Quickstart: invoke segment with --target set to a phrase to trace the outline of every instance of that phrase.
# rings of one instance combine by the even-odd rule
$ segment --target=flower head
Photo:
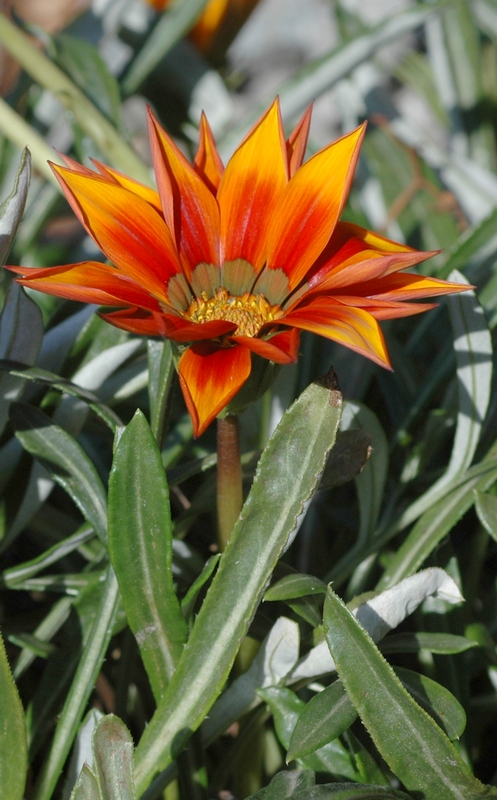
[[[415,251],[353,224],[338,221],[349,191],[365,126],[345,135],[303,163],[311,112],[307,112],[288,139],[284,137],[278,100],[274,102],[245,138],[224,168],[206,119],[201,118],[199,146],[192,166],[150,112],[149,123],[157,192],[95,161],[97,173],[66,158],[67,167],[51,165],[75,214],[111,263],[89,261],[45,269],[9,267],[22,276],[17,282],[53,295],[118,308],[101,316],[114,325],[137,334],[166,336],[184,348],[178,363],[179,380],[197,437],[237,394],[250,375],[252,353],[282,365],[297,360],[300,331],[308,330],[339,343],[388,368],[390,363],[378,321],[415,314],[433,308],[433,304],[411,304],[405,301],[462,291],[468,287],[403,271],[434,254]]]

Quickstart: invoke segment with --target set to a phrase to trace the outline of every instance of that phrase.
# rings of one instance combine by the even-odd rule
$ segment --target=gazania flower
[[[253,354],[283,365],[297,360],[300,330],[307,330],[333,340],[389,368],[390,363],[378,321],[415,314],[432,308],[432,304],[411,304],[405,301],[462,291],[468,287],[402,271],[433,255],[419,252],[339,219],[350,187],[365,126],[330,144],[302,165],[310,120],[309,110],[285,142],[279,105],[276,100],[245,138],[224,168],[205,117],[201,120],[199,146],[192,166],[150,112],[149,123],[157,192],[95,161],[97,173],[66,158],[67,167],[52,165],[68,201],[85,228],[111,263],[89,261],[50,268],[11,267],[21,284],[60,297],[119,308],[101,316],[113,325],[135,333],[170,338],[182,348],[178,369],[181,388],[198,437],[250,377]]]
[[[189,37],[194,43],[199,51],[207,56],[216,55],[222,55],[226,50],[260,0],[209,0],[191,31]],[[171,4],[171,0],[148,0],[146,1],[158,11],[166,9]]]

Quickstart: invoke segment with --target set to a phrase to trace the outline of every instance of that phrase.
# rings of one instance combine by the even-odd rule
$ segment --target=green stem
[[[217,494],[218,528],[218,538],[220,551],[224,551],[242,507],[243,501],[242,472],[240,456],[239,427],[238,416],[229,415],[222,419],[218,419],[217,426]]]
[[[17,26],[10,21],[4,14],[0,12],[0,42],[10,54],[36,82],[55,94],[60,102],[72,113],[80,129],[89,136],[100,150],[116,166],[138,180],[150,185],[150,174],[147,167],[134,151],[123,139],[120,133],[92,103],[84,93],[41,51],[33,44],[30,38]]]

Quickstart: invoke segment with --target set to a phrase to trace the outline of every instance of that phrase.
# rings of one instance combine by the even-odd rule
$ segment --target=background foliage
[[[22,290],[2,273],[0,335],[0,619],[4,646],[0,642],[0,788],[5,800],[64,798],[94,800],[252,796],[262,800],[313,798],[475,798],[496,796],[497,620],[497,407],[492,374],[497,301],[497,190],[495,129],[497,90],[497,4],[495,0],[359,3],[343,0],[299,3],[262,0],[247,20],[250,4],[206,42],[190,32],[206,0],[179,0],[161,13],[139,0],[54,4],[50,15],[35,16],[29,4],[9,3],[10,17],[0,14],[4,99],[0,101],[1,259],[36,266],[100,258],[63,201],[45,164],[57,148],[85,162],[91,155],[149,183],[143,107],[148,101],[188,154],[195,144],[200,108],[205,108],[225,158],[278,92],[288,129],[309,103],[316,100],[309,154],[367,117],[368,130],[346,218],[418,248],[442,251],[427,264],[430,274],[473,283],[478,291],[447,299],[435,312],[384,326],[394,369],[392,374],[330,343],[304,336],[299,365],[283,369],[273,388],[241,417],[247,502],[226,554],[216,553],[214,430],[193,441],[190,422],[181,403],[168,342],[142,340],[104,324],[91,308]],[[342,391],[314,383],[333,363]],[[249,628],[251,645],[233,662]]]

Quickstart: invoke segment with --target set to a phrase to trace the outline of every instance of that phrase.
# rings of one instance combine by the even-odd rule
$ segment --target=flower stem
[[[238,517],[243,504],[242,473],[240,455],[239,428],[238,416],[229,415],[222,419],[217,420],[217,500],[218,522],[218,539],[220,551],[224,550],[233,530],[234,525]]]

